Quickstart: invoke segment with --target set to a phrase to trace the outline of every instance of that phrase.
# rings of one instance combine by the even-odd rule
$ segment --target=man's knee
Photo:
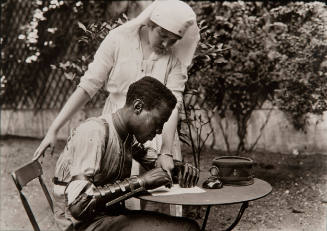
[[[150,231],[156,230],[165,231],[169,230],[170,231],[196,231],[200,230],[198,223],[194,220],[188,218],[182,217],[176,217],[168,215],[150,211],[128,211],[123,215],[115,217],[104,217],[91,225],[90,228],[97,225],[97,230],[108,230],[108,228],[112,231],[118,230],[122,231],[127,230],[137,230]]]

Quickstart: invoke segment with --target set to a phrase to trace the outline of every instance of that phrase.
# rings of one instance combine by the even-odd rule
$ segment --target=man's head
[[[167,122],[172,112],[175,107],[177,102],[175,97],[169,89],[164,86],[161,82],[151,77],[145,77],[130,85],[127,94],[126,105],[132,112],[127,125],[131,133],[133,133],[138,141],[138,142],[143,143],[154,138],[155,134],[161,134],[164,123]]]

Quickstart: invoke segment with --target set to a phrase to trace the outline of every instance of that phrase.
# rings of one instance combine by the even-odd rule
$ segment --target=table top
[[[200,193],[186,194],[154,196],[148,194],[138,196],[139,199],[155,202],[180,205],[219,205],[240,203],[259,199],[269,194],[272,190],[272,186],[267,182],[257,178],[254,178],[254,182],[252,185],[244,186],[233,186],[225,185],[220,189],[203,189],[207,192]]]

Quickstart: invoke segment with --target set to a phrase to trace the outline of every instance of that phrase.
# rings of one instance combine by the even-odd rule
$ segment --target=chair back
[[[51,209],[52,213],[54,212],[53,207],[53,203],[51,197],[47,188],[43,181],[42,176],[43,172],[40,163],[36,160],[28,163],[20,167],[11,173],[12,178],[19,192],[20,197],[25,210],[31,223],[33,227],[34,231],[40,231],[40,230],[30,206],[25,196],[22,191],[24,187],[25,186],[31,181],[37,178],[38,178],[40,184],[48,202]]]

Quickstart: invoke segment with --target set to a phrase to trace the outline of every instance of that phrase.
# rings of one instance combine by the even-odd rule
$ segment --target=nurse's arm
[[[79,87],[77,87],[77,88],[70,97],[49,128],[47,133],[46,135],[37,149],[34,154],[33,158],[34,160],[39,158],[40,156],[44,155],[44,153],[49,147],[50,149],[51,154],[52,154],[54,150],[57,139],[57,135],[61,127],[79,110],[90,100],[90,97],[87,92],[83,89]]]

